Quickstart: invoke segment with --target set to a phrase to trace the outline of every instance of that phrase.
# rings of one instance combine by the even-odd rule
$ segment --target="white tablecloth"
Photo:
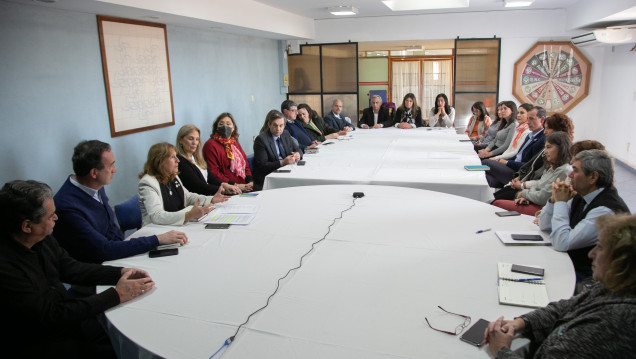
[[[493,213],[499,209],[480,202],[443,193],[400,187],[353,185],[333,185],[289,188],[262,192],[255,198],[235,197],[229,203],[257,203],[261,208],[253,222],[246,226],[233,226],[227,230],[206,230],[201,222],[179,227],[146,226],[137,234],[162,233],[171,228],[186,231],[191,242],[180,249],[179,255],[152,259],[142,255],[105,263],[148,270],[157,286],[146,294],[106,312],[110,325],[122,334],[119,342],[128,343],[123,357],[143,357],[152,353],[169,358],[209,358],[249,315],[263,305],[276,286],[277,279],[298,264],[300,256],[310,249],[312,243],[323,237],[335,217],[352,204],[352,192],[361,190],[366,195],[334,225],[326,238],[306,258],[302,267],[285,280],[267,308],[255,315],[238,335],[234,343],[222,352],[222,358],[282,358],[293,359],[324,358],[488,358],[487,350],[473,347],[452,336],[432,330],[426,325],[425,316],[440,329],[453,330],[462,320],[437,309],[438,304],[450,311],[471,316],[474,324],[479,318],[493,320],[502,314],[509,319],[530,309],[498,304],[497,269],[498,261],[543,266],[550,301],[570,297],[574,289],[574,271],[569,257],[548,247],[506,247],[496,237],[495,230],[531,230],[537,227],[525,216],[500,218]],[[492,231],[476,234],[477,230],[487,228]]]
[[[352,137],[348,140],[328,140],[335,143],[327,146],[321,145],[319,154],[308,154],[304,156],[305,166],[287,166],[292,169],[292,173],[272,173],[265,178],[263,189],[272,189],[299,186],[333,184],[369,184],[398,186],[432,190],[461,196],[485,202],[493,199],[492,192],[485,179],[484,171],[469,172],[464,169],[464,165],[480,165],[481,163],[470,142],[460,142],[459,139],[469,139],[465,134],[459,135],[452,129],[438,129],[422,128],[407,130],[388,128],[386,129],[359,129],[350,133]]]

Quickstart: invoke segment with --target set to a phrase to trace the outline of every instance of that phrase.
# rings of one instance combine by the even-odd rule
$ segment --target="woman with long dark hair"
[[[473,114],[465,131],[465,135],[466,133],[474,143],[477,143],[487,132],[492,123],[492,121],[486,108],[482,101],[478,101],[472,105],[471,110]]]
[[[435,102],[435,106],[433,106],[429,112],[429,116],[428,117],[429,121],[428,123],[429,127],[444,127],[448,128],[453,127],[454,123],[455,116],[455,112],[454,108],[449,105],[448,97],[443,93],[441,93],[436,96]]]
[[[425,126],[422,117],[421,108],[417,104],[416,96],[412,93],[407,93],[404,97],[402,103],[396,112],[394,119],[394,127],[404,129],[408,129]]]
[[[478,151],[478,156],[483,159],[492,157],[503,153],[508,148],[514,137],[516,124],[517,111],[517,107],[515,103],[511,101],[505,101],[501,103],[499,115],[501,119],[495,139],[485,148]]]

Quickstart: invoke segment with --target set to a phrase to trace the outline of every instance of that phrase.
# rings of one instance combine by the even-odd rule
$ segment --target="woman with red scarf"
[[[226,112],[219,115],[213,124],[212,129],[212,133],[203,148],[203,154],[209,169],[214,176],[223,182],[238,186],[242,192],[249,192],[253,190],[253,184],[252,175],[247,161],[247,157],[238,140],[239,135],[235,121],[232,115]]]

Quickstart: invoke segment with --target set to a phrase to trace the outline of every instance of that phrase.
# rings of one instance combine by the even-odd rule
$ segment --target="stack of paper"
[[[519,279],[533,278],[535,276],[511,271],[512,263],[498,263],[498,275],[499,303],[502,304],[537,308],[546,306],[549,302],[546,286],[544,280],[534,281],[519,281]]]
[[[220,224],[218,223],[226,224],[247,225],[254,219],[258,210],[258,205],[253,204],[231,205],[224,204],[218,206],[205,217],[204,223],[209,224]]]

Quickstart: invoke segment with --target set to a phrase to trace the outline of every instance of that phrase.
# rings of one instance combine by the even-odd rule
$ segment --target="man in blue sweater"
[[[95,263],[127,257],[143,253],[155,248],[158,244],[187,243],[187,237],[185,233],[173,230],[157,236],[139,237],[124,241],[124,237],[114,220],[114,214],[108,202],[104,187],[111,182],[116,170],[114,156],[109,144],[96,140],[80,142],[75,148],[72,160],[75,174],[69,177],[54,197],[54,201],[57,209],[58,220],[53,233],[60,245],[66,249],[72,257],[81,261]]]

